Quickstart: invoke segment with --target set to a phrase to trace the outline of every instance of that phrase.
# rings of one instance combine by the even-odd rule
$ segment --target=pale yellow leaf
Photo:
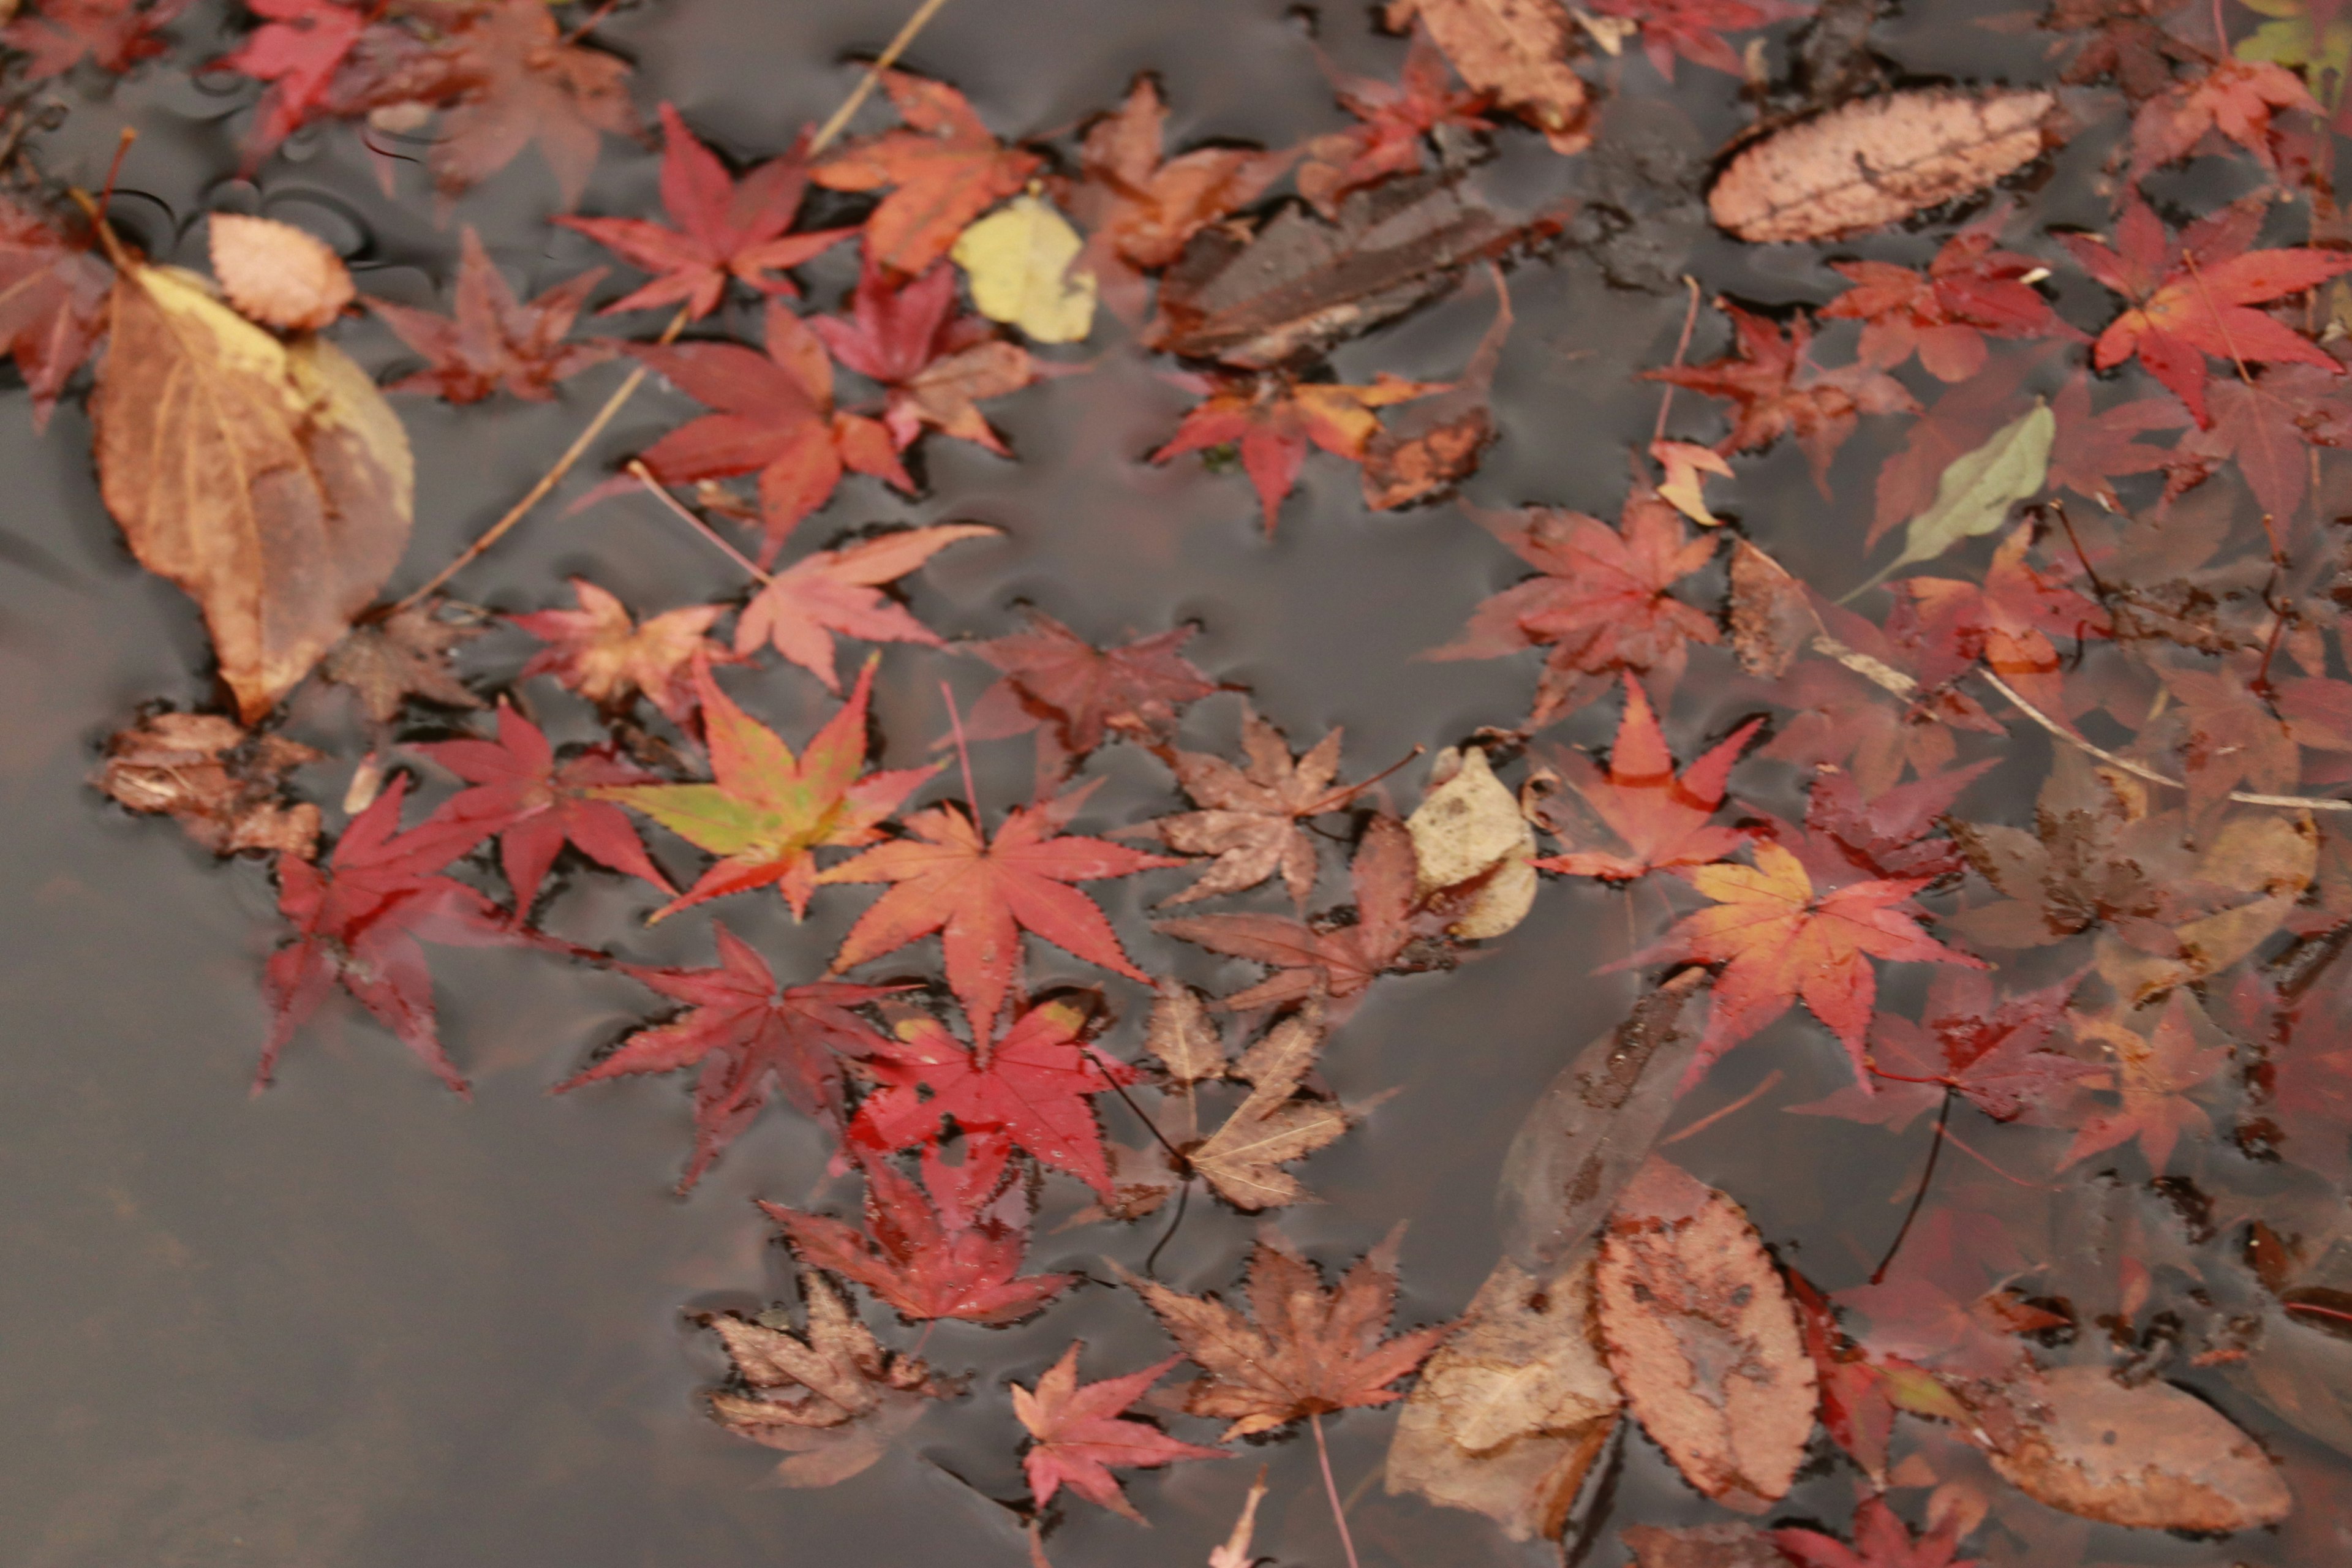
[[[1079,234],[1051,205],[1034,194],[1024,194],[965,229],[953,247],[952,258],[967,273],[975,307],[988,318],[1015,325],[1031,339],[1043,342],[1076,342],[1089,335],[1096,303],[1097,282],[1093,272],[1070,270],[1084,247]]]

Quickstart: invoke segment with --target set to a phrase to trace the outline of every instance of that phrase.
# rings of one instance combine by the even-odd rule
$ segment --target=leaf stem
[[[980,809],[969,758],[968,748],[955,698],[950,684],[942,678],[940,687],[948,710],[966,793],[966,804],[975,833],[980,831]]]
[[[1954,1094],[1948,1085],[1943,1095],[1929,1152],[1917,1190],[1900,1226],[1883,1258],[1870,1278],[1870,1283],[1875,1285],[1882,1282],[1922,1206],[1936,1171],[1943,1144]]]
[[[1322,1478],[1349,1568],[1360,1568],[1334,1478],[1319,1412],[1308,1415],[1316,1443]]]
[[[1701,286],[1694,275],[1685,274],[1683,279],[1689,290],[1688,305],[1672,363],[1672,368],[1681,368],[1693,335],[1700,303]],[[1669,382],[1664,384],[1654,430],[1653,443],[1664,439],[1675,390],[1674,383]]]
[[[672,512],[687,523],[750,575],[763,584],[773,583],[773,575],[745,557],[698,516],[677,500],[667,488],[656,479],[641,458],[632,458],[625,467],[627,471],[636,479]]]

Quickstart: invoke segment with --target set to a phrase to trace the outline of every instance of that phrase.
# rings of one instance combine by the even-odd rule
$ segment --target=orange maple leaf
[[[1036,155],[1001,145],[978,118],[962,94],[944,84],[891,70],[882,82],[908,127],[857,142],[810,171],[814,182],[832,190],[866,191],[892,187],[866,221],[865,243],[871,260],[899,274],[917,275],[947,254],[962,230],[992,205],[1020,191],[1041,161]]]
[[[1563,772],[1585,802],[1625,846],[1626,853],[1580,848],[1534,861],[1539,870],[1628,881],[1655,869],[1708,864],[1731,855],[1751,837],[1747,831],[1709,822],[1724,798],[1729,771],[1763,721],[1749,721],[1677,775],[1673,757],[1641,685],[1630,676],[1625,679],[1626,704],[1606,774],[1580,752],[1563,759]]]
[[[1180,454],[1234,444],[1260,500],[1267,532],[1273,534],[1279,508],[1295,485],[1310,443],[1347,460],[1360,461],[1381,426],[1371,410],[1448,390],[1443,384],[1412,382],[1381,372],[1369,386],[1301,383],[1278,374],[1202,381],[1209,395],[1187,413],[1173,437],[1150,458],[1156,465]]]

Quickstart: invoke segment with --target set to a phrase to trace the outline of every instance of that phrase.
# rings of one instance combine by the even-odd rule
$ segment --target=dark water
[[[1018,1429],[1002,1393],[1083,1336],[1091,1374],[1165,1354],[1160,1331],[1129,1298],[1092,1288],[1009,1332],[940,1324],[924,1354],[978,1385],[863,1477],[815,1494],[764,1489],[772,1457],[710,1425],[694,1396],[719,1368],[681,1308],[757,1307],[789,1293],[789,1268],[748,1200],[843,1203],[815,1130],[782,1112],[762,1118],[687,1202],[669,1193],[689,1140],[683,1085],[643,1080],[551,1100],[546,1089],[654,1007],[631,982],[515,952],[434,952],[445,1037],[477,1093],[451,1098],[369,1021],[338,1005],[299,1037],[268,1096],[246,1093],[265,1025],[255,980],[274,931],[266,878],[193,851],[165,822],[127,819],[84,786],[96,742],[142,700],[204,701],[204,639],[187,602],[131,564],[97,499],[79,408],[34,437],[21,393],[0,414],[0,868],[11,898],[0,979],[0,1558],[23,1568],[502,1564],[529,1568],[1020,1561]],[[908,504],[859,480],[797,543],[866,521],[989,521],[1007,537],[949,552],[913,587],[917,613],[947,635],[997,636],[1030,601],[1100,643],[1197,620],[1192,656],[1299,738],[1346,725],[1351,776],[1524,713],[1529,665],[1415,662],[1519,568],[1451,508],[1366,514],[1350,468],[1315,458],[1270,543],[1239,476],[1140,463],[1190,399],[1106,329],[1097,369],[989,406],[1021,460],[929,442],[929,500]],[[1633,976],[1590,976],[1628,944],[1622,897],[1556,881],[1521,929],[1452,973],[1383,979],[1332,1047],[1326,1075],[1349,1099],[1396,1090],[1369,1123],[1304,1167],[1323,1203],[1282,1215],[1283,1233],[1337,1261],[1406,1218],[1403,1321],[1455,1313],[1496,1255],[1490,1201],[1502,1147],[1536,1089],[1635,994]],[[1742,117],[1727,80],[1686,67],[1677,92],[1629,56],[1600,156],[1565,165],[1520,135],[1485,176],[1499,201],[1601,188],[1643,220],[1609,264],[1654,290],[1612,287],[1590,254],[1513,273],[1517,323],[1496,385],[1502,437],[1468,493],[1490,507],[1538,500],[1612,514],[1657,405],[1630,372],[1666,359],[1685,309],[1677,272],[1750,299],[1822,299],[1832,280],[1812,258],[1734,248],[1635,169],[1696,169]],[[1161,74],[1176,146],[1207,136],[1283,145],[1341,123],[1298,24],[1276,0],[952,0],[908,58],[960,86],[1000,134],[1049,131],[1113,103],[1139,68]],[[94,184],[123,120],[141,126],[124,216],[159,252],[208,205],[270,212],[345,238],[366,291],[425,300],[455,260],[413,165],[389,201],[347,132],[304,139],[247,186],[235,182],[233,102],[154,67],[76,111],[42,153],[50,173]],[[1744,1201],[1767,1238],[1828,1289],[1859,1282],[1893,1230],[1922,1141],[1770,1112],[1836,1089],[1846,1071],[1811,1026],[1790,1022],[1731,1057],[1690,1100],[1685,1123],[1783,1074],[1759,1106],[1676,1146],[1678,1159]],[[899,0],[804,5],[667,0],[603,27],[637,63],[640,104],[669,99],[722,147],[763,153],[827,111],[903,14]],[[1056,1563],[1202,1562],[1260,1461],[1273,1469],[1258,1547],[1286,1563],[1339,1561],[1308,1443],[1298,1437],[1129,1482],[1155,1532],[1075,1506],[1051,1542]],[[732,567],[640,500],[539,518],[457,587],[497,609],[541,607],[582,572],[647,611],[737,592]],[[575,380],[559,405],[400,403],[421,457],[414,583],[505,507],[623,372],[610,366]],[[2292,1463],[2300,1512],[2287,1532],[2212,1544],[2049,1522],[2063,1562],[2326,1563],[2347,1552],[2343,1469],[2219,1382],[2190,1377]],[[456,208],[533,290],[604,258],[546,224],[553,185],[530,153]],[[1533,1563],[1474,1515],[1391,1502],[1372,1485],[1351,1514],[1367,1563]],[[1746,525],[1801,574],[1849,572],[1851,530],[1829,531],[1794,450],[1745,470]],[[543,915],[550,930],[645,960],[709,962],[698,921],[644,931],[649,900],[609,879],[576,879]],[[1454,373],[1492,317],[1476,289],[1339,353],[1342,379]],[[1880,44],[1908,68],[1981,78],[2031,68],[2038,39],[2003,39],[1939,5],[1883,26]],[[877,699],[893,766],[916,762],[943,726],[942,673],[969,701],[990,671],[899,647]],[[762,897],[719,911],[788,974],[820,971],[856,901],[827,898],[800,929]],[[1228,990],[1243,971],[1150,934],[1141,911],[1172,883],[1099,889],[1141,964]],[[1055,1183],[1029,1260],[1034,1270],[1136,1261],[1157,1230],[1053,1229],[1075,1202]],[[1710,1514],[1638,1435],[1627,1443],[1613,1523],[1694,1521]],[[1160,1266],[1183,1289],[1230,1284],[1251,1226],[1197,1205]],[[1140,752],[1109,748],[1084,830],[1168,809],[1166,776]],[[1744,712],[1719,664],[1700,661],[1668,731],[1685,754]],[[655,155],[610,141],[584,210],[641,213],[654,205]],[[1402,50],[1343,6],[1325,13],[1322,43],[1349,68],[1391,76]],[[812,682],[774,669],[733,689],[791,737],[817,715]],[[1778,1515],[1843,1527],[1853,1472],[1820,1462]],[[1376,1472],[1390,1418],[1354,1414],[1331,1424],[1341,1488]],[[630,406],[603,451],[636,451],[691,406],[655,387]],[[1000,808],[1028,793],[1025,742],[978,752],[982,797]],[[292,732],[359,750],[340,696],[300,699]],[[468,672],[504,681],[531,645],[504,633],[469,649]],[[1859,510],[1879,452],[1865,434],[1837,469],[1843,506]],[[1979,1165],[1951,1161],[1943,1196],[2010,1204]],[[1190,742],[1221,744],[1240,711],[1229,696],[1194,710]],[[579,706],[541,691],[538,709],[562,740],[591,732]],[[1799,782],[1763,766],[1746,796],[1788,814]],[[1032,943],[1033,983],[1100,978]],[[1143,998],[1118,982],[1115,1050],[1130,1049]],[[380,368],[398,348],[365,323],[343,340]],[[1893,236],[1861,250],[1916,261],[1934,239]],[[204,7],[179,29],[187,60],[219,18]],[[1970,798],[1974,816],[2021,815],[1993,784]],[[2081,149],[2060,155],[2053,190],[2081,189]],[[1606,704],[1557,733],[1605,741]],[[1995,1161],[2017,1133],[1977,1125],[1970,1139]],[[344,777],[320,768],[302,782],[332,802]],[[2048,218],[2105,216],[2088,192]]]

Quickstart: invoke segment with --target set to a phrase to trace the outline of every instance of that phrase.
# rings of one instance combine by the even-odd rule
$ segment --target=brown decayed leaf
[[[1303,908],[1316,883],[1319,862],[1315,843],[1302,825],[1307,818],[1345,806],[1360,786],[1333,787],[1339,763],[1341,731],[1333,730],[1307,752],[1294,758],[1281,730],[1253,711],[1244,713],[1242,743],[1247,763],[1240,768],[1212,753],[1172,752],[1167,759],[1181,786],[1200,809],[1164,816],[1122,830],[1122,836],[1151,836],[1179,853],[1217,858],[1195,882],[1162,901],[1178,904],[1255,887],[1278,871],[1296,905]]]
[[[142,564],[188,591],[202,605],[223,675],[248,722],[269,710],[337,640],[388,577],[404,550],[412,521],[413,464],[404,430],[366,374],[332,344],[307,336],[285,344],[221,304],[200,277],[123,259],[110,304],[111,339],[92,400],[101,492]]]
[[[1439,779],[1405,823],[1417,858],[1417,896],[1425,901],[1438,896],[1461,911],[1446,929],[1463,941],[1496,937],[1514,928],[1531,909],[1539,879],[1532,864],[1538,842],[1515,795],[1494,775],[1482,750],[1474,747],[1463,752],[1440,753],[1433,776]]]
[[[1363,495],[1367,505],[1375,510],[1394,510],[1439,497],[1476,470],[1486,448],[1498,436],[1491,413],[1484,405],[1474,405],[1456,413],[1427,420],[1411,420],[1412,428],[1383,428],[1367,443],[1361,462]]]
[[[1634,1554],[1633,1568],[1786,1568],[1789,1561],[1778,1549],[1769,1534],[1746,1523],[1730,1522],[1673,1529],[1634,1524],[1621,1532],[1622,1539]]]
[[[717,664],[732,658],[726,648],[707,639],[708,629],[726,612],[723,605],[697,605],[667,611],[636,622],[623,601],[584,578],[571,578],[580,608],[534,611],[510,617],[517,626],[549,644],[524,666],[523,677],[547,673],[610,713],[623,709],[640,692],[674,722],[683,722],[698,704],[692,671],[698,657]]]
[[[1388,1404],[1403,1396],[1390,1385],[1413,1370],[1450,1331],[1450,1323],[1384,1339],[1398,1283],[1394,1262],[1402,1235],[1401,1226],[1352,1267],[1334,1289],[1325,1290],[1318,1269],[1270,1236],[1262,1234],[1249,1261],[1247,1289],[1255,1324],[1213,1297],[1189,1297],[1159,1283],[1120,1275],[1138,1291],[1190,1357],[1210,1375],[1189,1385],[1186,1412],[1231,1421],[1224,1438],[1273,1430],[1297,1419],[1347,1408]]]
[[[730,1432],[792,1455],[777,1466],[777,1479],[785,1486],[806,1488],[832,1485],[868,1468],[920,1415],[925,1399],[950,1398],[957,1390],[934,1379],[923,1361],[883,1349],[856,1317],[843,1293],[822,1275],[810,1270],[802,1276],[807,1311],[805,1331],[796,1333],[769,1324],[773,1311],[752,1322],[730,1315],[708,1320],[728,1351],[737,1376],[751,1392],[713,1391],[708,1395],[713,1414]]]
[[[2006,1398],[2016,1430],[1987,1453],[1999,1474],[2046,1505],[2105,1522],[2156,1529],[2226,1532],[2273,1524],[2286,1517],[2293,1502],[2287,1487],[2274,1465],[2245,1433],[2202,1400],[2160,1381],[2127,1388],[2095,1364],[2055,1369]]]
[[[386,618],[356,626],[324,658],[320,671],[324,679],[352,689],[367,714],[379,724],[391,722],[409,698],[415,697],[457,708],[479,708],[482,702],[457,679],[449,656],[457,646],[488,629],[478,621],[451,620],[441,613],[446,602],[436,599],[400,609]]]
[[[1783,1282],[1746,1215],[1734,1201],[1654,1155],[1622,1194],[1602,1241],[1597,1280],[1601,1325],[1610,1361],[1634,1414],[1694,1487],[1728,1506],[1752,1511],[1785,1495],[1802,1459],[1814,1422],[1818,1383]]]
[[[1574,42],[1570,13],[1555,0],[1391,0],[1383,19],[1391,30],[1403,31],[1417,18],[1470,87],[1492,93],[1497,106],[1515,112],[1542,132],[1554,149],[1562,153],[1578,153],[1591,143],[1588,88],[1567,62]]]
[[[1401,1414],[1387,1461],[1385,1485],[1390,1495],[1417,1491],[1437,1504],[1486,1513],[1515,1541],[1559,1537],[1592,1464],[1613,1429],[1622,1399],[1595,1336],[1592,1258],[1589,1250],[1547,1279],[1534,1279],[1507,1259],[1498,1264],[1474,1298],[1460,1328],[1430,1359]]]
[[[320,758],[319,752],[275,735],[251,735],[224,716],[165,711],[110,736],[97,786],[133,812],[170,814],[203,847],[220,856],[250,849],[283,852],[311,858],[320,826],[320,808],[307,802],[288,805],[281,798],[288,772]]]
[[[1314,1066],[1326,1037],[1318,1009],[1311,1007],[1304,1014],[1281,1020],[1234,1066],[1234,1074],[1253,1083],[1253,1090],[1215,1132],[1188,1152],[1189,1164],[1222,1196],[1247,1213],[1296,1203],[1307,1194],[1296,1177],[1280,1168],[1337,1140],[1356,1119],[1343,1105],[1299,1094],[1301,1080]]]
[[[343,262],[323,241],[294,226],[270,219],[229,213],[215,213],[209,220],[210,253],[214,270],[231,306],[259,324],[285,331],[311,331],[329,326],[354,299],[354,285]]]
[[[1729,571],[1730,595],[1728,616],[1733,649],[1745,671],[1767,679],[1778,679],[1822,629],[1807,600],[1804,587],[1769,555],[1744,539],[1736,540]]]
[[[1743,149],[1728,164],[1708,195],[1714,221],[1740,238],[1758,243],[1832,238],[1895,222],[1917,211],[1983,188],[2040,155],[2044,146],[2042,121],[2055,105],[2052,94],[2041,89],[2000,89],[1975,95],[1934,88],[1903,91],[1854,102],[1792,126]]]

